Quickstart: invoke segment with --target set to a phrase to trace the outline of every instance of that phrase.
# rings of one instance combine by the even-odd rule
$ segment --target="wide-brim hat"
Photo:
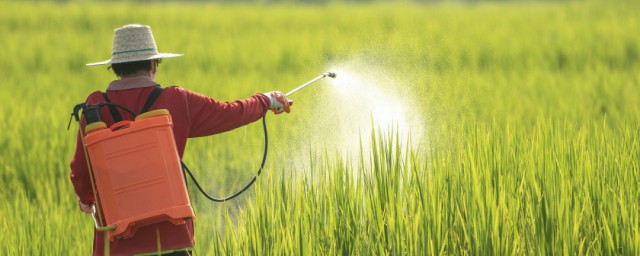
[[[111,59],[99,62],[85,64],[91,66],[139,61],[155,59],[170,58],[182,56],[184,54],[164,53],[158,52],[157,46],[152,33],[150,27],[146,25],[130,24],[132,25],[126,25],[115,30],[112,50]]]

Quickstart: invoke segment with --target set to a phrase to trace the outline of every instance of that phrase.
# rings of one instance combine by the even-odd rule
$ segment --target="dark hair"
[[[122,77],[128,75],[133,74],[140,70],[149,71],[150,69],[151,61],[153,60],[144,60],[142,61],[129,62],[121,63],[117,63],[111,64],[110,69],[113,69],[114,72],[117,76]],[[157,59],[157,64],[161,63],[161,59]]]

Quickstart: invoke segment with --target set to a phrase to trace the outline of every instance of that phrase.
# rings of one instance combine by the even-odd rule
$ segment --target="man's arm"
[[[81,133],[79,130],[78,134],[75,153],[70,165],[71,169],[70,177],[74,187],[74,189],[79,198],[80,202],[88,205],[94,202],[94,198],[92,189],[91,182],[84,150],[82,143]],[[83,125],[78,129],[82,129]]]
[[[261,118],[271,106],[270,98],[262,94],[256,94],[248,98],[231,102],[222,102],[200,94],[183,89],[186,95],[188,111],[191,122],[191,128],[189,137],[198,137],[211,135],[231,130],[253,122]]]

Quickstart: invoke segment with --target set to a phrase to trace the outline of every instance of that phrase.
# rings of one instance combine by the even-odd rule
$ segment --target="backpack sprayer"
[[[268,148],[268,137],[266,123],[266,112],[262,119],[265,140],[263,158],[257,174],[244,188],[228,197],[216,198],[209,195],[204,191],[184,162],[178,156],[171,117],[167,109],[148,110],[162,90],[157,87],[148,99],[140,114],[134,112],[124,106],[109,102],[105,95],[107,101],[94,104],[81,103],[75,106],[72,115],[78,122],[80,109],[87,125],[81,135],[95,202],[92,210],[96,230],[109,232],[109,240],[132,237],[139,227],[165,221],[178,225],[195,216],[191,206],[186,186],[186,175],[181,170],[189,174],[197,188],[210,200],[217,202],[225,202],[238,196],[248,189],[257,179],[265,165]],[[109,127],[101,120],[99,109],[104,106],[110,106],[112,115],[117,116],[115,108],[121,108],[135,116],[135,121],[126,120],[117,122]],[[336,78],[336,73],[327,72],[285,94],[287,97],[325,77]],[[103,221],[98,209],[102,209],[104,217]]]

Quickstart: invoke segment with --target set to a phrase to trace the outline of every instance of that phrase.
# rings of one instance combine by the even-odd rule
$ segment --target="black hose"
[[[264,167],[266,161],[268,149],[268,136],[266,122],[266,112],[262,119],[264,134],[265,141],[264,144],[264,149],[262,161],[258,171],[257,175],[253,177],[251,181],[243,188],[239,191],[225,198],[216,198],[211,196],[205,192],[196,179],[185,163],[181,159],[181,164],[183,169],[187,172],[196,186],[203,195],[208,199],[215,202],[224,202],[232,199],[238,196],[244,192],[256,182],[257,176],[259,176]]]

